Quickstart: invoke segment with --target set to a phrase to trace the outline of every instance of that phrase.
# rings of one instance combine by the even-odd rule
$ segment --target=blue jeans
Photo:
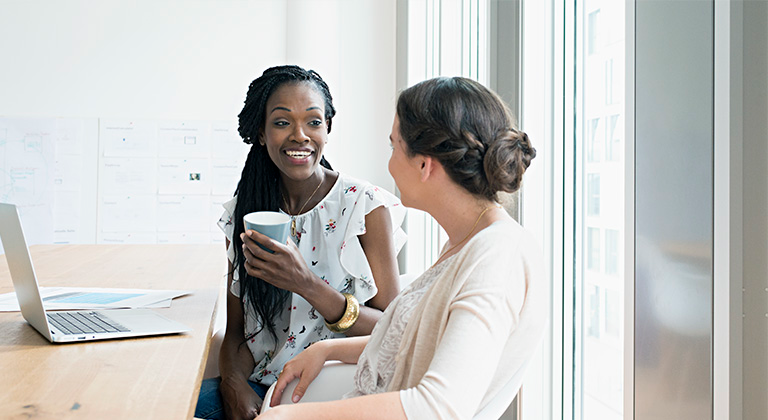
[[[223,405],[221,395],[219,389],[221,378],[217,377],[203,380],[201,386],[198,400],[194,416],[198,418],[218,420],[224,418]],[[255,392],[263,399],[268,388],[264,385],[249,381],[247,382]]]

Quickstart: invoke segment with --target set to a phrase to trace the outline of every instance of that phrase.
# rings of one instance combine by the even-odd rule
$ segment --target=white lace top
[[[399,349],[404,332],[413,311],[431,284],[441,275],[447,264],[455,255],[453,255],[427,271],[416,279],[407,287],[392,301],[383,315],[374,328],[368,343],[358,360],[358,365],[354,380],[356,389],[345,395],[345,399],[358,396],[386,392],[395,369],[395,357]]]
[[[358,238],[366,232],[365,217],[368,213],[381,206],[388,208],[391,219],[396,252],[405,243],[405,233],[400,227],[406,211],[394,195],[367,182],[350,177],[340,173],[332,189],[314,208],[300,215],[295,216],[297,235],[292,237],[310,270],[336,290],[353,294],[362,305],[377,293],[369,264]],[[255,368],[249,380],[271,386],[287,361],[314,342],[345,335],[332,333],[325,325],[325,321],[305,299],[297,294],[292,294],[281,314],[275,321],[276,341],[266,329],[262,330],[249,301],[245,298],[245,337],[255,362]],[[226,254],[231,263],[234,259],[233,236],[233,218],[236,202],[236,197],[223,205],[225,210],[218,224],[231,242]],[[234,270],[230,292],[239,298],[241,287],[238,270]]]

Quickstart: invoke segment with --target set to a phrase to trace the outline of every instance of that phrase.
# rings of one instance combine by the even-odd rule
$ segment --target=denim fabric
[[[216,420],[224,418],[222,399],[219,390],[219,386],[221,381],[221,377],[217,377],[203,380],[201,386],[198,400],[194,415],[196,418]],[[268,388],[264,385],[249,381],[247,382],[255,392],[263,399]]]

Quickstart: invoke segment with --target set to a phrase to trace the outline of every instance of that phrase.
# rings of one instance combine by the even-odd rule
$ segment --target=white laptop
[[[120,309],[69,311],[46,311],[43,302],[16,206],[12,204],[0,203],[0,235],[17,297],[23,317],[41,334],[53,343],[61,343],[181,333],[191,331],[187,326],[164,317],[149,309]]]

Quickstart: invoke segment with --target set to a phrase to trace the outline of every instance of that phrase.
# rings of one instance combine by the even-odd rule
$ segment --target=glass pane
[[[577,261],[574,272],[575,309],[573,409],[573,420],[615,420],[623,418],[623,321],[624,153],[624,40],[625,2],[612,0],[576,0],[576,64],[575,197],[576,218],[574,235]]]

